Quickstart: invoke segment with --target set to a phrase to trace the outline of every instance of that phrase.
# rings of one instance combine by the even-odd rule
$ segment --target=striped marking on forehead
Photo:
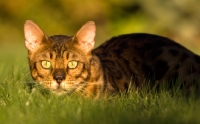
[[[69,59],[69,58],[73,59],[78,57],[78,55],[73,52],[67,52],[66,54],[66,58]]]
[[[59,48],[54,49],[55,53],[56,51],[56,56],[58,57],[62,57],[64,52],[64,49],[66,48],[61,47]]]
[[[74,59],[80,57],[86,58],[85,57],[87,56],[85,55],[81,52],[77,50],[73,49],[69,49],[69,50],[64,51],[63,55],[67,58],[65,59],[70,59],[68,58]]]

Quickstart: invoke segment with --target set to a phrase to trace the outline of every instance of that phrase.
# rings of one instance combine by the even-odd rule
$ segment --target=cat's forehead
[[[61,35],[53,35],[55,36],[50,36],[49,39],[50,40],[55,43],[60,44],[65,43],[71,40],[71,36]]]
[[[81,54],[83,53],[81,52],[77,49],[74,47],[74,44],[72,40],[72,36],[59,35],[56,35],[49,37],[49,39],[52,43],[52,47],[54,47],[50,49],[53,50],[57,52],[57,54],[60,53],[67,52],[65,51],[70,52]]]
[[[60,50],[65,49],[67,48],[65,47],[71,47],[70,41],[72,40],[72,37],[63,35],[53,35],[55,36],[51,36],[49,37],[50,43],[53,48],[51,49],[54,49],[59,50],[60,48]]]
[[[68,60],[75,60],[79,61],[77,60],[82,61],[83,59],[83,62],[86,58],[86,56],[80,52],[75,49],[71,48],[73,49],[66,49],[68,48],[60,50],[56,49],[58,50],[52,49],[46,49],[35,54],[35,57],[34,57],[36,61],[45,60],[53,60],[59,58],[65,59]]]
[[[55,36],[50,36],[48,40],[49,40],[48,44],[45,45],[39,50],[35,53],[35,59],[37,60],[44,59],[44,60],[60,58],[72,59],[76,60],[78,59],[85,60],[86,57],[81,50],[76,48],[73,44],[72,41],[72,37],[61,35],[53,35]]]

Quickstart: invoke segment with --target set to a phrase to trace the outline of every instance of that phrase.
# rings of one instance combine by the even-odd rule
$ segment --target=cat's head
[[[25,43],[28,53],[30,68],[33,79],[37,81],[45,87],[59,94],[66,93],[79,92],[83,92],[86,94],[94,91],[89,90],[96,90],[102,85],[98,82],[100,75],[100,63],[97,57],[93,55],[91,51],[93,50],[95,43],[95,38],[96,28],[94,22],[90,21],[81,27],[75,35],[70,37],[62,35],[56,35],[48,37],[33,21],[27,20],[24,25]]]

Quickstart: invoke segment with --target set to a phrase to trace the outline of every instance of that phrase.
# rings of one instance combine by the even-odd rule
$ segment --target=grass
[[[0,123],[3,124],[43,124],[41,123],[48,124],[80,124],[132,124],[137,123],[144,124],[148,123],[157,124],[155,123],[164,124],[180,123],[183,124],[196,124],[200,123],[200,100],[198,99],[189,98],[187,99],[178,95],[172,96],[167,92],[153,93],[148,94],[142,91],[141,90],[142,95],[136,92],[130,92],[129,96],[122,95],[112,97],[106,100],[104,99],[95,100],[91,99],[86,99],[79,96],[56,96],[50,93],[48,94],[43,94],[41,89],[38,88],[33,91],[35,92],[30,92],[29,88],[25,85],[28,81],[32,80],[30,76],[29,71],[25,48],[21,46],[11,45],[13,46],[8,45],[0,48],[0,56],[1,60],[0,67]],[[18,49],[14,48],[18,47]]]

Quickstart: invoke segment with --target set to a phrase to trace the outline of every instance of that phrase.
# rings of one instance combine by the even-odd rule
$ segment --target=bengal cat
[[[86,96],[100,97],[101,93],[105,95],[122,92],[126,92],[131,87],[141,88],[149,83],[151,87],[158,86],[165,83],[171,86],[171,83],[175,84],[177,79],[181,80],[180,88],[185,89],[186,93],[190,92],[199,88],[200,64],[200,57],[179,44],[165,37],[155,35],[142,33],[128,34],[114,37],[104,43],[95,49],[94,50],[95,41],[96,27],[94,21],[89,21],[80,28],[74,36],[56,35],[48,37],[33,21],[27,20],[24,25],[25,41],[25,45],[28,50],[28,55],[31,73],[33,79],[39,82],[45,88],[58,94],[63,94],[80,93]]]

